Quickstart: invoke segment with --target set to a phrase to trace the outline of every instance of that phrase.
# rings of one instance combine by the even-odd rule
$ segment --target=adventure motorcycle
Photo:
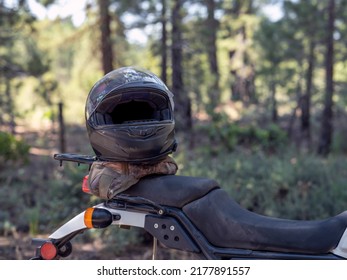
[[[80,233],[92,228],[104,228],[115,225],[122,226],[139,227],[144,229],[154,237],[153,254],[155,259],[158,240],[165,247],[191,252],[205,259],[341,259],[347,259],[347,211],[328,219],[317,221],[306,221],[279,219],[256,214],[241,207],[213,180],[208,179],[173,175],[163,175],[161,176],[150,176],[140,180],[137,184],[113,198],[95,206],[87,209],[63,225],[50,235],[48,239],[33,239],[33,244],[37,245],[35,257],[31,259],[58,259],[69,256],[72,251],[71,240]],[[57,154],[53,157],[61,162],[68,161],[91,165],[97,157],[72,154]],[[85,178],[83,186],[84,191],[88,193],[88,183]]]

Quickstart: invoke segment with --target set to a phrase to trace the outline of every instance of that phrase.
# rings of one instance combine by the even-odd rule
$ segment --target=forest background
[[[179,166],[178,174],[214,178],[243,207],[264,215],[295,219],[322,219],[339,213],[347,209],[347,94],[347,1],[339,0],[170,0],[87,0],[83,9],[84,20],[76,24],[73,16],[50,18],[37,18],[32,8],[33,3],[43,10],[56,8],[62,3],[52,0],[0,1],[0,259],[25,259],[33,256],[34,248],[28,249],[31,237],[46,236],[64,222],[98,200],[81,192],[81,180],[88,172],[88,167],[66,164],[62,168],[52,157],[54,153],[63,152],[93,154],[86,132],[84,120],[85,100],[92,85],[106,73],[118,67],[136,65],[150,70],[162,78],[175,95],[176,132],[179,143],[178,151],[173,155]],[[137,230],[113,230],[91,231],[77,238],[77,253],[71,258],[148,258],[146,236]],[[165,258],[178,258],[177,253],[171,253]]]

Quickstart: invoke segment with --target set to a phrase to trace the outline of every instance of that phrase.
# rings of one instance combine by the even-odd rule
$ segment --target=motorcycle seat
[[[213,180],[205,178],[171,175],[152,176],[143,177],[137,184],[121,193],[126,195],[142,197],[161,205],[179,208],[182,208],[183,206],[204,196],[212,190],[219,188],[217,182]]]
[[[243,208],[237,203],[222,189],[215,189],[207,195],[184,206],[183,211],[193,223],[204,235],[209,242],[215,246],[226,248],[238,248],[265,251],[287,252],[315,254],[328,253],[337,246],[340,239],[347,227],[347,211],[333,217],[324,220],[310,221],[281,219],[260,215]]]
[[[347,211],[336,216],[324,220],[314,221],[292,220],[276,218],[257,214],[242,207],[229,196],[227,192],[219,187],[217,182],[211,179],[173,175],[166,175],[162,176],[149,176],[144,178],[123,193],[130,196],[143,197],[163,206],[168,206],[182,209],[185,214],[212,245],[223,248],[234,248],[256,250],[316,254],[328,253],[336,247],[347,226]]]

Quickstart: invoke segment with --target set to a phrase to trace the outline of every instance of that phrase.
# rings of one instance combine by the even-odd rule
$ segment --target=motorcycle
[[[71,240],[78,235],[92,228],[103,229],[110,226],[133,227],[142,228],[153,236],[153,259],[156,259],[158,241],[165,247],[193,253],[199,258],[223,260],[228,259],[262,259],[301,260],[338,260],[347,259],[347,211],[324,220],[314,221],[291,220],[275,218],[257,214],[242,207],[236,202],[220,187],[216,181],[210,179],[175,175],[152,175],[142,179],[138,183],[127,190],[117,195],[112,199],[86,209],[53,232],[47,239],[32,239],[33,244],[37,246],[35,256],[31,259],[48,260],[60,259],[70,255],[72,251],[72,245]],[[57,154],[53,157],[61,163],[68,161],[91,165],[97,158],[93,156],[89,156],[74,154]],[[86,175],[83,181],[82,188],[84,192],[90,192]]]

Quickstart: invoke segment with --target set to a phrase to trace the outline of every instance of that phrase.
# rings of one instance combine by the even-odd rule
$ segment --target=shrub
[[[9,133],[5,132],[0,132],[0,162],[4,163],[8,161],[19,162],[26,162],[28,159],[28,157],[30,146],[23,141],[24,140],[19,140],[15,138],[15,136]]]
[[[234,151],[237,146],[244,147],[253,150],[262,150],[270,152],[278,151],[287,144],[287,135],[285,131],[276,124],[271,124],[263,128],[253,124],[230,123],[229,119],[223,115],[218,116],[220,117],[215,117],[213,122],[203,126],[200,126],[197,133],[202,133],[209,136],[210,141],[209,146],[213,148],[209,150],[213,153],[217,152],[221,149],[225,149],[228,151]]]
[[[226,190],[234,200],[247,209],[261,214],[284,218],[308,220],[313,219],[320,219],[335,215],[347,209],[347,173],[346,169],[347,159],[342,157],[321,158],[315,155],[298,155],[290,150],[280,154],[269,154],[261,151],[251,152],[244,150],[237,150],[233,152],[221,153],[213,158],[201,152],[192,152],[182,151],[176,158],[180,166],[179,174],[183,175],[212,178],[216,180],[222,188]]]

